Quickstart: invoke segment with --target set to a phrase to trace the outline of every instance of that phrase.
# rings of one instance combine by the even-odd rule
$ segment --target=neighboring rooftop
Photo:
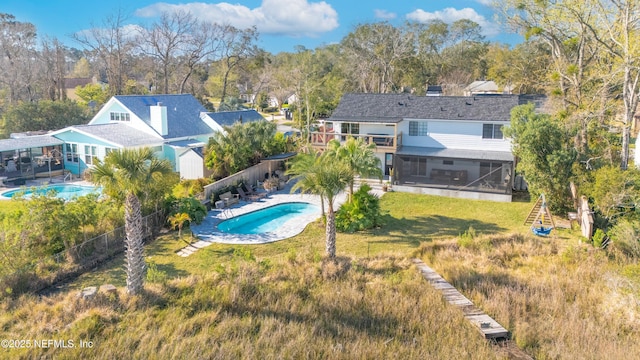
[[[378,122],[397,123],[404,119],[470,120],[485,121],[510,121],[510,113],[512,108],[527,101],[516,95],[479,95],[467,97],[463,96],[418,96],[407,94],[352,94],[344,94],[338,106],[328,120],[335,121]]]
[[[498,94],[498,85],[493,81],[474,81],[464,89],[465,96],[469,96],[479,94]]]
[[[177,95],[119,95],[115,96],[116,100],[126,107],[146,123],[150,125],[150,106],[161,104],[167,108],[167,118],[168,134],[163,136],[164,139],[169,139],[209,134],[214,131],[200,119],[200,114],[207,111],[195,97],[189,94],[181,94]]]
[[[245,110],[232,111],[214,112],[208,112],[207,115],[211,118],[217,123],[221,126],[231,126],[236,123],[248,123],[265,120],[263,116],[259,114],[256,110],[250,109]]]
[[[77,125],[66,128],[64,131],[77,131],[91,136],[115,145],[120,145],[124,147],[131,147],[151,145],[160,145],[163,143],[163,139],[132,128],[132,127],[122,123],[111,123],[107,124],[87,125]]]
[[[0,151],[9,151],[39,147],[61,145],[65,143],[61,140],[49,135],[35,135],[33,136],[26,136],[8,139],[4,139],[0,141]]]

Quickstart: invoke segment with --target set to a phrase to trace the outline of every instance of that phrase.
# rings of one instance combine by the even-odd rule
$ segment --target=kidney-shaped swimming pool
[[[288,202],[279,204],[237,216],[221,222],[217,226],[219,231],[226,233],[239,234],[264,234],[277,232],[283,228],[292,225],[297,225],[297,219],[302,216],[319,214],[319,210],[318,206],[308,203],[302,202]],[[289,222],[295,222],[291,225]]]

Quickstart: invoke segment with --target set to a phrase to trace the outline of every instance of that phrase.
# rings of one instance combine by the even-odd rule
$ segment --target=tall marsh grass
[[[31,296],[23,296],[0,305],[0,325],[4,338],[73,339],[94,341],[94,348],[9,350],[0,348],[0,357],[112,358],[253,359],[418,359],[491,359],[497,356],[491,347],[463,317],[460,311],[444,303],[440,294],[431,288],[407,259],[396,257],[376,257],[368,259],[341,257],[335,262],[325,260],[313,252],[299,252],[277,261],[258,260],[244,253],[207,275],[193,275],[155,284],[146,284],[146,293],[138,297],[99,294],[91,300],[77,299],[74,291],[41,299]]]
[[[555,237],[543,238],[519,234],[515,235],[481,236],[425,244],[416,253],[430,264],[452,284],[511,332],[515,343],[534,358],[547,359],[626,359],[640,355],[640,276],[636,276],[632,269],[635,265],[626,265],[613,262],[604,251],[595,249],[588,245]]]

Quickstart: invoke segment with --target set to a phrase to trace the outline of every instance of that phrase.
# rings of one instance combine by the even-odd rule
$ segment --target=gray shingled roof
[[[49,135],[39,135],[37,136],[29,136],[25,137],[17,138],[6,139],[0,140],[0,151],[8,151],[49,146],[62,145],[64,142],[61,140]]]
[[[418,96],[407,94],[344,94],[338,106],[328,120],[335,121],[378,122],[396,123],[404,119],[470,120],[487,121],[510,121],[510,112],[512,108],[522,103],[518,95],[479,95],[466,97],[460,96]]]
[[[200,119],[200,114],[207,111],[197,99],[189,94],[182,94],[178,95],[119,95],[114,97],[130,110],[138,117],[148,124],[150,123],[150,106],[160,103],[167,107],[167,118],[168,134],[162,137],[168,139],[211,134],[214,131]]]
[[[250,110],[226,111],[222,112],[211,112],[207,113],[213,120],[221,126],[231,126],[237,122],[247,123],[259,121],[265,121],[264,117],[255,110],[252,109]]]
[[[68,127],[72,130],[75,129],[81,132],[105,141],[125,147],[148,146],[153,146],[160,145],[164,142],[162,138],[135,129],[123,123],[108,123],[110,124],[88,125],[79,125]]]

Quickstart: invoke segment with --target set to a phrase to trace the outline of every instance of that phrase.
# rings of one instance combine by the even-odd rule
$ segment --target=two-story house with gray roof
[[[512,108],[525,102],[526,98],[516,95],[479,95],[467,97],[429,96],[418,96],[406,94],[345,94],[336,109],[319,130],[311,134],[312,144],[318,148],[324,148],[330,139],[343,141],[349,136],[364,138],[366,142],[376,144],[376,155],[381,159],[383,173],[390,176],[393,171],[393,188],[397,190],[458,197],[490,199],[500,201],[510,201],[514,169],[514,157],[511,151],[511,143],[503,134],[503,128],[510,125],[510,113]]]

